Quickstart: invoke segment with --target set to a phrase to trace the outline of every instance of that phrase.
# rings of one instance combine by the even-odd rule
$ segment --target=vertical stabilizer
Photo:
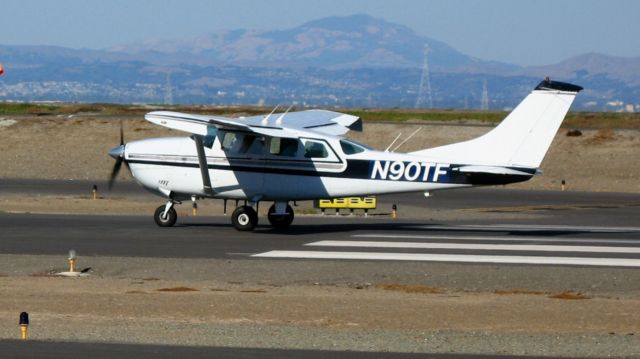
[[[483,136],[467,141],[419,151],[410,153],[416,155],[431,158],[442,162],[481,165],[524,167],[538,168],[540,164],[572,103],[575,97],[582,87],[566,83],[553,81],[545,79],[495,128]]]

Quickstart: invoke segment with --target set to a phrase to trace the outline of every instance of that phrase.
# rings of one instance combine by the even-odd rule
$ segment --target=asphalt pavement
[[[371,359],[375,358],[396,359],[452,359],[456,358],[465,359],[484,359],[519,358],[536,359],[536,357],[526,356],[476,355],[454,354],[425,354],[377,352],[291,350],[244,348],[202,347],[172,346],[164,345],[147,345],[95,343],[51,342],[0,340],[0,353],[7,358],[40,358],[44,359],[84,357],[98,359],[120,357],[161,359],[181,357],[194,359],[203,358],[230,358],[243,359],[266,358],[299,358],[308,359],[337,357],[347,359]]]

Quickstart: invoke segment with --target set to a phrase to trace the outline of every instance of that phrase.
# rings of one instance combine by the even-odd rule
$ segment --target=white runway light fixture
[[[77,271],[75,269],[76,253],[73,249],[69,251],[69,259],[68,257],[69,265],[69,272],[73,273]]]
[[[92,268],[88,268],[81,271],[77,271],[76,268],[77,255],[75,250],[71,249],[69,252],[68,260],[69,264],[69,271],[56,273],[58,276],[75,277],[84,277],[89,276],[88,271]]]

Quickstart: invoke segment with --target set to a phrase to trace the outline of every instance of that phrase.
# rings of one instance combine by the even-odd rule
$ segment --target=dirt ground
[[[92,117],[88,115],[71,116],[25,116],[0,119],[0,177],[12,178],[107,180],[114,161],[106,154],[119,143],[119,126],[122,121],[126,141],[150,137],[181,136],[186,134],[159,127],[140,119],[127,118],[121,121],[118,117]],[[541,167],[544,174],[524,183],[512,185],[517,188],[538,189],[559,189],[564,178],[567,190],[594,191],[640,192],[640,165],[640,130],[582,130],[582,137],[566,137],[567,129],[560,129]],[[379,149],[385,149],[398,134],[408,135],[420,126],[421,130],[410,140],[397,150],[406,152],[466,140],[486,133],[492,128],[484,126],[365,123],[363,133],[351,132],[350,137]],[[126,171],[121,171],[121,180],[132,180]]]
[[[350,286],[321,283],[282,285],[261,281],[235,281],[218,272],[202,273],[214,260],[201,262],[176,258],[87,258],[93,268],[90,278],[57,278],[50,274],[64,270],[65,257],[1,254],[0,259],[0,338],[18,337],[17,314],[26,309],[34,319],[30,334],[33,339],[319,349],[465,353],[494,353],[510,355],[613,356],[636,357],[640,353],[639,304],[638,293],[620,294],[534,291],[524,289],[490,292],[478,292],[400,283],[366,283]],[[150,137],[183,136],[140,119],[84,116],[0,117],[0,178],[68,179],[105,181],[114,163],[106,153],[119,143],[119,128],[122,121],[126,141]],[[640,192],[640,130],[584,130],[581,137],[566,137],[566,129],[561,129],[541,167],[546,174],[513,187],[535,189],[559,189],[564,178],[568,190],[595,191]],[[24,197],[17,195],[0,198],[0,206],[20,212],[38,211],[104,214],[147,212],[157,201],[108,197],[95,202],[87,198],[47,196]],[[469,139],[487,132],[491,127],[426,124],[416,136],[397,151],[410,151]],[[400,133],[407,135],[417,129],[416,124],[365,123],[364,133],[350,133],[350,137],[383,150]],[[236,270],[255,271],[258,261],[248,261]],[[120,180],[132,180],[127,171],[121,171]],[[281,272],[287,274],[287,262],[282,262]],[[201,212],[211,212],[204,200]]]
[[[0,338],[15,338],[18,332],[17,313],[27,310],[32,318],[30,337],[37,340],[65,340],[251,347],[411,352],[496,353],[519,355],[557,355],[579,357],[611,355],[633,357],[640,351],[639,315],[636,309],[640,303],[634,292],[624,295],[602,292],[595,294],[570,291],[549,292],[521,289],[511,289],[486,292],[383,281],[372,283],[344,283],[328,281],[290,283],[285,272],[298,266],[285,263],[271,263],[267,271],[273,272],[269,280],[244,279],[264,264],[255,261],[229,260],[81,257],[79,264],[92,266],[91,276],[84,278],[55,277],[54,272],[65,270],[65,258],[58,256],[1,255]]]

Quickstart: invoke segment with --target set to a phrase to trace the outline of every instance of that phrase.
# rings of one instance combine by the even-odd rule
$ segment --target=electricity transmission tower
[[[417,99],[414,107],[417,108],[433,108],[432,92],[431,88],[430,77],[430,73],[428,61],[428,54],[430,51],[428,44],[425,44],[424,49],[424,56],[423,60],[422,73],[420,81]]]
[[[173,103],[173,94],[171,80],[171,73],[169,70],[166,74],[165,86],[164,91],[164,104],[168,105],[172,105]]]
[[[483,88],[481,100],[481,110],[486,111],[489,109],[489,100],[487,86],[487,82],[485,79],[483,82]]]

